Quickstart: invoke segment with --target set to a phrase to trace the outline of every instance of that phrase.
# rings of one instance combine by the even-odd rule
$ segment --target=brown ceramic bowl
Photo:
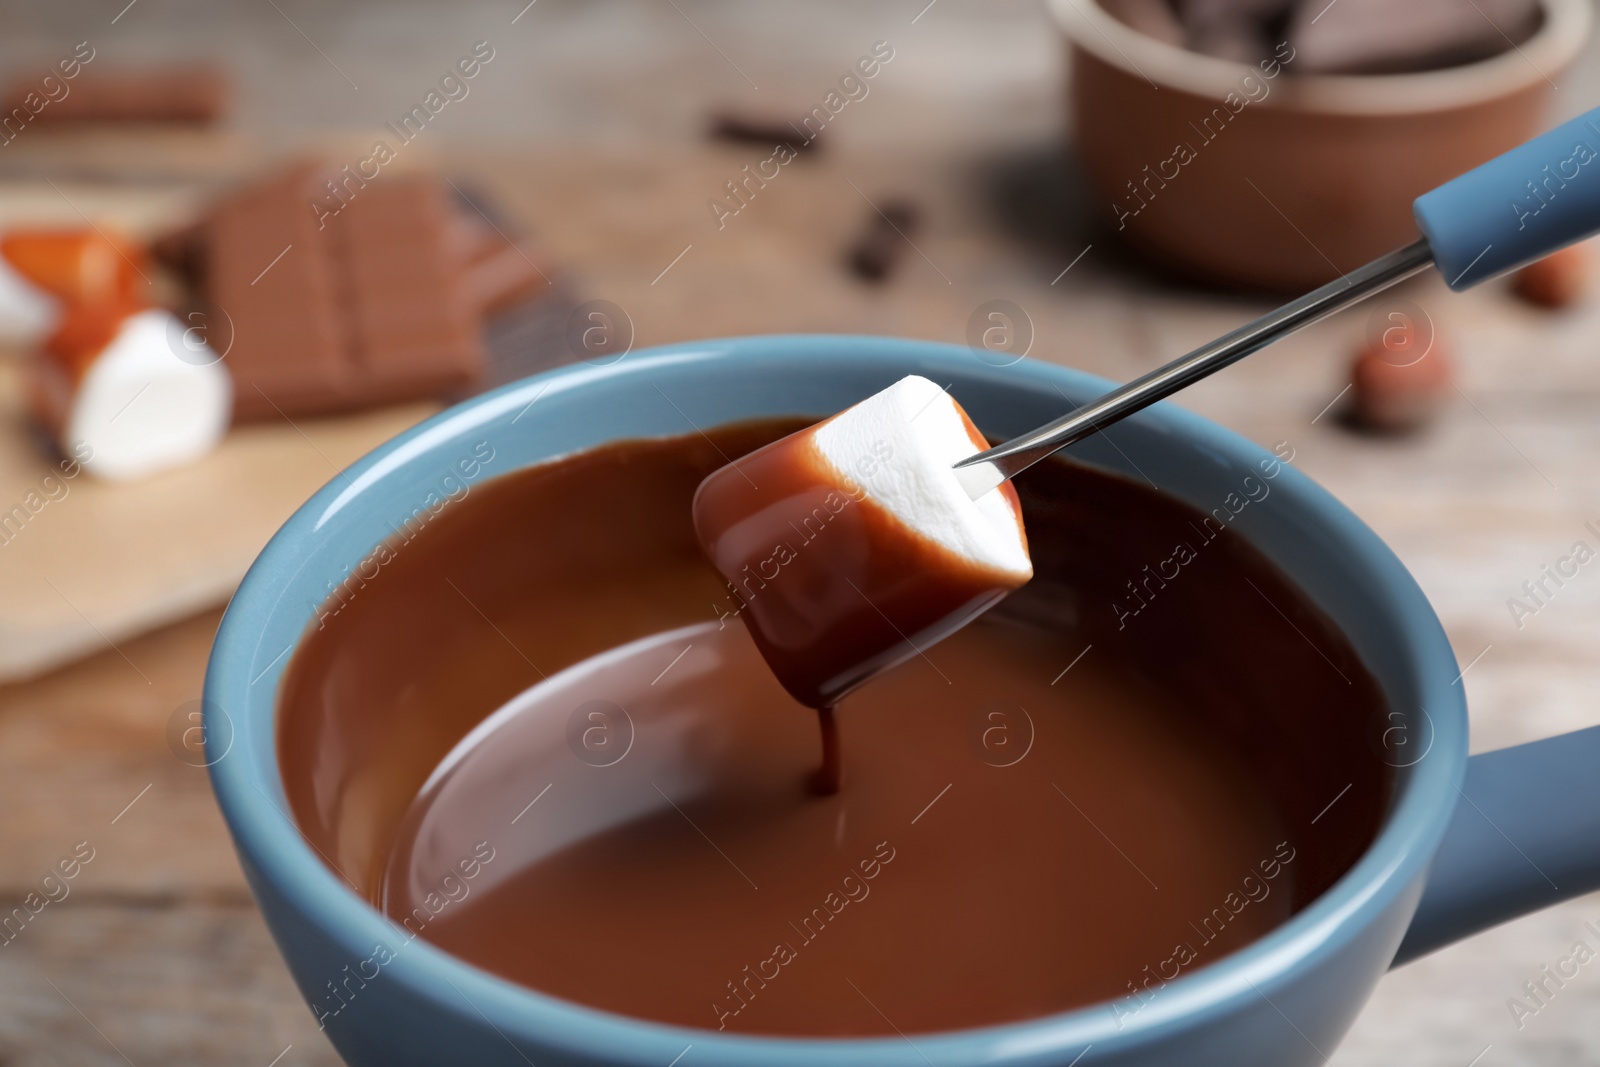
[[[1309,290],[1419,236],[1410,210],[1413,198],[1535,135],[1541,128],[1548,96],[1589,37],[1593,16],[1589,0],[1545,0],[1544,24],[1521,47],[1475,63],[1414,74],[1297,76],[1284,68],[1268,79],[1262,69],[1187,51],[1136,32],[1089,0],[1050,0],[1050,8],[1068,43],[1070,123],[1099,217],[1146,258],[1176,272],[1214,283],[1291,292]]]

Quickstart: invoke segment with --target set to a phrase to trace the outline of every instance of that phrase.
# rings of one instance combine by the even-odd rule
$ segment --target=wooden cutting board
[[[261,547],[296,508],[352,460],[436,410],[436,404],[415,404],[337,418],[253,425],[233,430],[218,450],[196,464],[133,483],[100,482],[85,473],[66,480],[21,416],[14,358],[0,365],[0,682],[31,676],[227,600]]]
[[[226,601],[261,547],[292,511],[352,460],[436,410],[435,404],[414,404],[344,417],[251,425],[232,431],[217,452],[190,466],[133,483],[104,483],[82,473],[67,480],[24,418],[20,393],[21,350],[0,349],[0,683],[31,676]],[[5,182],[0,200],[0,229],[20,223],[113,226],[146,237],[191,216],[214,183],[171,181],[119,185],[28,178]]]

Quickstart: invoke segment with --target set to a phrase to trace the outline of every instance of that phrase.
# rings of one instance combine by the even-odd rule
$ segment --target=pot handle
[[[1522,915],[1600,888],[1600,725],[1546,739],[1471,757],[1454,815],[1432,863],[1420,904],[1391,966],[1403,964],[1455,941]]]
[[[1600,230],[1600,109],[1595,109],[1498,157],[1414,200],[1414,216],[1432,251],[1436,266],[1451,289],[1458,291],[1536,260]]]

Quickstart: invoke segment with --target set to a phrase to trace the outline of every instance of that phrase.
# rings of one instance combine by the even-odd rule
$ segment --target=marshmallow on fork
[[[874,675],[916,655],[962,627],[1032,577],[1018,495],[1008,482],[973,501],[957,479],[953,464],[989,447],[960,406],[933,382],[914,374],[823,422],[764,447],[716,471],[701,484],[694,501],[694,523],[702,548],[729,585],[730,614],[742,617],[773,672],[796,700],[815,708],[829,707]]]
[[[61,319],[29,369],[32,414],[65,453],[80,459],[88,472],[107,479],[132,479],[196,459],[214,447],[226,431],[231,410],[232,382],[213,354],[168,311],[151,307],[140,293],[139,251],[92,230],[11,231],[0,242],[0,252],[21,277],[61,303]]]

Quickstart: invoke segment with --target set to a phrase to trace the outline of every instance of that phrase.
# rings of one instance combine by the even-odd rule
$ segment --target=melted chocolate
[[[740,622],[719,611],[724,586],[697,547],[688,502],[707,473],[796,426],[763,422],[681,439],[623,442],[483,483],[441,513],[297,648],[281,691],[279,743],[286,791],[305,836],[358,891],[396,920],[396,943],[418,935],[495,973],[561,997],[633,1016],[744,1033],[891,1035],[1005,1022],[1109,999],[1119,1014],[1137,1013],[1170,977],[1204,966],[1259,937],[1325,890],[1369,844],[1389,797],[1389,775],[1370,742],[1385,707],[1375,683],[1331,622],[1249,545],[1189,507],[1120,477],[1053,460],[1019,480],[1037,577],[984,618],[859,689],[836,709],[844,787],[816,796],[817,716],[778,685]],[[1165,572],[1178,542],[1190,547],[1177,576],[1150,581],[1146,566]]]

